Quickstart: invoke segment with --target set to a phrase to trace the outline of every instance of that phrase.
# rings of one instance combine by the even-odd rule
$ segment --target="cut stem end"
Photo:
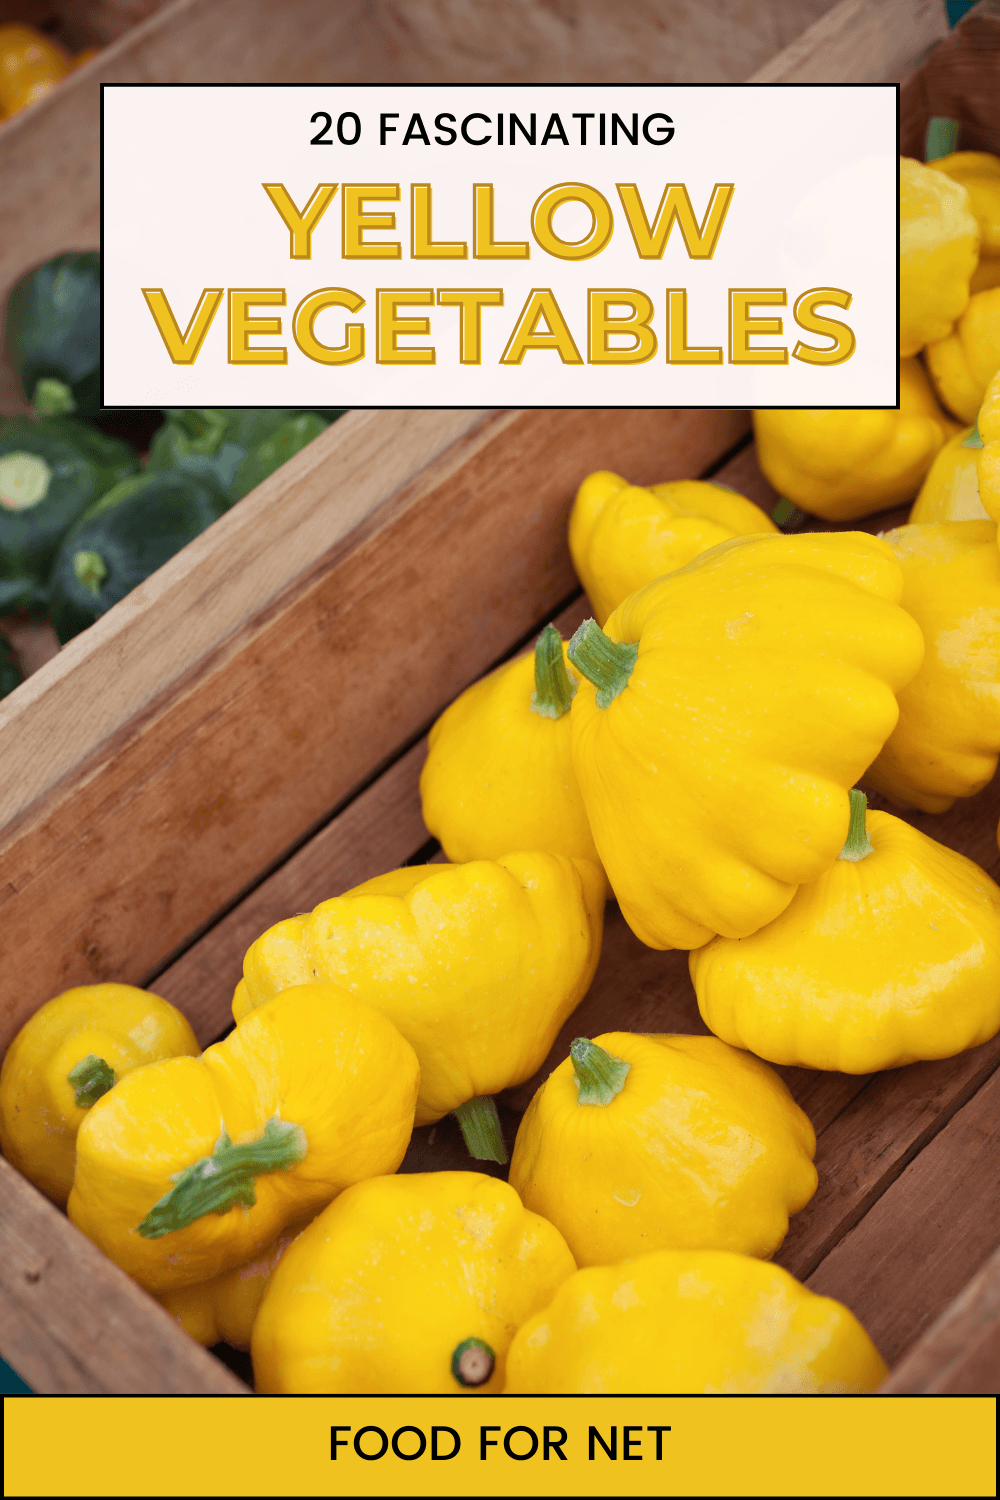
[[[94,1054],[88,1054],[75,1065],[67,1075],[67,1080],[73,1089],[76,1106],[80,1108],[88,1108],[113,1087],[117,1080],[115,1072],[105,1061]]]
[[[582,624],[574,634],[567,649],[568,655],[574,667],[596,687],[596,706],[603,711],[628,686],[638,655],[638,645],[612,641],[592,618]]]
[[[609,1053],[593,1042],[585,1038],[577,1038],[571,1046],[570,1055],[574,1071],[579,1105],[607,1106],[621,1091],[631,1067],[630,1063]]]
[[[561,636],[554,625],[549,624],[542,631],[536,644],[534,655],[535,690],[530,703],[531,711],[543,717],[557,720],[569,711],[578,686],[571,678],[565,666]]]
[[[850,803],[850,820],[848,837],[838,859],[853,862],[858,862],[874,852],[867,830],[866,822],[867,808],[867,799],[865,793],[853,788],[849,793]]]

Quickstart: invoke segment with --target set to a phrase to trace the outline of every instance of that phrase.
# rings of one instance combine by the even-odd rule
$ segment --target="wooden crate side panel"
[[[822,1262],[808,1280],[809,1289],[844,1302],[863,1323],[890,1366],[900,1359],[961,1291],[1000,1240],[1000,1177],[994,1167],[1000,1147],[1000,1074],[995,1074],[906,1168],[859,1223]]]
[[[181,1329],[160,1305],[103,1254],[3,1159],[0,1157],[0,1353],[39,1394],[249,1394],[247,1387]]]
[[[162,692],[363,523],[444,451],[461,452],[461,440],[487,420],[483,412],[349,412],[64,649],[26,684],[0,703],[0,829],[8,824],[147,707]]]
[[[900,90],[901,153],[923,161],[927,120],[934,115],[943,115],[961,121],[960,149],[1000,150],[1000,121],[998,61],[1000,54],[1000,0],[980,0],[945,42],[928,60],[924,67]]]
[[[746,414],[563,412],[500,415],[432,465],[408,491],[383,507],[327,560],[125,728],[5,834],[0,860],[0,1046],[41,1002],[71,984],[112,977],[133,982],[157,968],[298,842],[377,768],[418,735],[450,698],[531,630],[575,585],[565,540],[566,515],[574,489],[587,471],[615,465],[640,482],[700,472],[743,434]],[[22,692],[59,666],[44,667]]]
[[[840,0],[793,42],[753,74],[751,81],[760,83],[787,82],[813,83],[897,81],[907,77],[949,33],[944,0],[880,0],[877,5],[868,0]]]

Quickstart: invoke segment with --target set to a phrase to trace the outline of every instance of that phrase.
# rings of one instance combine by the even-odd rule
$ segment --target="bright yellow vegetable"
[[[980,226],[980,260],[970,282],[970,289],[974,293],[1000,284],[1000,158],[987,152],[964,151],[951,153],[928,164],[932,169],[943,173],[966,188],[969,194],[970,209]]]
[[[787,909],[773,923],[739,943],[717,938],[690,957],[690,969],[703,1019],[716,1035],[773,1062],[859,1074],[952,1055],[987,1041],[1000,1027],[1000,890],[977,865],[887,813],[866,812],[864,794],[853,791],[852,829],[840,858],[829,872],[799,889]]]
[[[904,572],[903,608],[916,620],[925,638],[925,657],[919,673],[898,694],[899,722],[865,777],[865,784],[903,806],[915,806],[927,812],[944,812],[956,798],[975,795],[994,777],[1000,755],[1000,555],[995,522],[982,520],[904,526],[885,535]]]
[[[0,118],[11,115],[44,96],[65,76],[72,66],[69,54],[55,41],[28,24],[12,23],[0,26]]]
[[[76,1178],[67,1209],[74,1223],[136,1280],[154,1293],[206,1281],[253,1258],[291,1225],[315,1213],[352,1182],[397,1169],[409,1141],[420,1074],[413,1050],[385,1018],[334,985],[314,984],[280,995],[199,1058],[173,1058],[132,1072],[92,1108],[78,1133]]]
[[[548,1307],[522,1325],[508,1352],[506,1394],[847,1394],[873,1391],[887,1375],[886,1365],[858,1321],[843,1305],[810,1292],[786,1271],[756,1259],[721,1251],[658,1251],[613,1267],[581,1269],[563,1284]]]
[[[705,550],[733,536],[777,531],[773,522],[759,507],[727,487],[708,482],[684,480],[644,487],[630,485],[617,474],[602,471],[588,475],[578,490],[569,520],[569,544],[574,566],[600,625],[631,592],[687,563]]]
[[[0,1146],[5,1157],[57,1205],[64,1207],[73,1184],[77,1133],[92,1105],[130,1070],[164,1058],[199,1054],[200,1048],[188,1022],[179,1011],[162,998],[129,985],[110,983],[75,987],[47,1002],[26,1022],[9,1046],[0,1071]]]
[[[912,499],[947,437],[957,428],[940,408],[923,366],[915,359],[900,360],[900,410],[763,410],[754,412],[754,428],[758,461],[765,476],[778,493],[805,511],[832,521],[854,520]]]
[[[943,339],[928,346],[924,356],[937,393],[943,404],[966,424],[974,423],[990,380],[1000,368],[1000,287],[975,293],[952,331]]]
[[[980,232],[966,188],[943,172],[904,156],[900,161],[900,356],[916,355],[926,345],[946,337],[968,304],[970,279],[978,264]]]
[[[979,498],[978,461],[981,444],[974,428],[966,428],[951,437],[938,453],[923,484],[908,518],[909,525],[951,521],[984,520],[989,518]]]
[[[531,849],[599,862],[572,766],[569,711],[576,687],[558,631],[550,625],[543,630],[533,652],[509,662],[461,694],[432,727],[420,787],[424,821],[452,863],[498,858],[516,849]]]
[[[723,1249],[766,1258],[775,1252],[787,1232],[789,1216],[810,1201],[817,1184],[813,1127],[776,1074],[763,1063],[708,1036],[635,1035],[617,1032],[573,1042],[570,1057],[555,1069],[535,1095],[519,1129],[508,1179],[526,1204],[561,1230],[579,1266],[607,1264],[657,1249]]]
[[[163,1292],[157,1299],[193,1339],[207,1347],[224,1342],[237,1349],[249,1351],[254,1320],[272,1271],[303,1226],[294,1226],[271,1245],[264,1248],[254,1260],[225,1272],[208,1281]]]
[[[981,445],[977,455],[977,466],[980,500],[984,508],[994,521],[1000,523],[1000,371],[988,385],[978,419],[978,432]]]
[[[285,988],[313,977],[335,981],[389,1018],[414,1047],[422,1069],[417,1124],[431,1123],[454,1110],[473,1151],[505,1161],[490,1095],[530,1077],[542,1063],[561,1026],[588,989],[600,952],[606,883],[595,864],[542,853],[515,853],[497,861],[408,867],[373,879],[303,915],[271,927],[248,951],[233,1003],[234,1018],[243,1026],[252,1009]],[[470,1141],[469,1129],[490,1129],[486,1108],[492,1109],[495,1154]]]
[[[518,1326],[545,1306],[576,1266],[562,1236],[547,1221],[525,1209],[513,1189],[501,1181],[468,1171],[380,1177],[348,1189],[297,1238],[273,1273],[254,1325],[252,1349],[256,1389],[262,1393],[382,1394],[387,1393],[492,1395],[503,1390],[507,1349]]]
[[[877,754],[899,717],[895,695],[916,673],[924,651],[920,630],[899,605],[903,574],[888,544],[866,534],[843,532],[733,539],[631,596],[611,615],[604,634],[591,620],[573,637],[569,657],[584,676],[571,709],[574,764],[597,847],[626,920],[643,942],[653,947],[699,947],[716,933],[744,937],[778,916],[802,882],[815,880],[835,861],[848,831],[849,789]]]

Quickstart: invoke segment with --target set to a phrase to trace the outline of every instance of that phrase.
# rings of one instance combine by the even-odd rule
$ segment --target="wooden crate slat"
[[[891,1367],[958,1294],[1000,1241],[1000,1175],[994,1170],[1000,1145],[1000,1074],[995,1073],[904,1170],[852,1231],[829,1253],[806,1282],[812,1290],[844,1302],[858,1316]]]
[[[81,635],[70,642],[15,694],[0,702],[0,761],[8,771],[0,783],[0,824],[3,828],[137,716],[169,686],[373,516],[442,453],[462,454],[462,439],[491,418],[477,412],[357,412],[340,419]]]
[[[997,55],[1000,50],[1000,0],[980,0],[954,30],[946,46],[938,47],[920,71],[900,90],[901,153],[923,161],[927,120],[934,114],[958,119],[962,125],[959,148],[1000,152],[1000,120],[997,103],[998,95]]]
[[[590,470],[622,461],[638,479],[698,472],[722,455],[746,430],[746,414],[540,412],[498,414],[453,446],[294,585],[108,741],[7,832],[0,850],[0,1045],[5,1043],[37,1005],[67,986],[108,977],[132,982],[156,970],[343,800],[426,726],[450,698],[529,630],[575,586],[565,540],[566,512],[579,480]],[[19,693],[40,693],[69,650],[32,677]],[[7,750],[8,774],[14,775],[33,746],[22,738]],[[105,673],[125,670],[114,648],[103,654]],[[189,561],[192,591],[197,589],[197,567]],[[87,903],[74,899],[85,880]],[[51,730],[68,738],[66,720]]]
[[[997,1250],[953,1302],[896,1367],[880,1389],[880,1394],[1000,1394],[1000,1250]]]
[[[761,83],[790,82],[808,83],[897,81],[911,73],[948,34],[947,14],[942,0],[881,0],[875,5],[869,0],[840,0],[793,42],[753,74],[750,81]]]
[[[231,1004],[233,991],[242,974],[242,958],[252,942],[274,923],[311,908],[377,875],[402,865],[430,839],[421,817],[417,783],[426,753],[426,739],[422,739],[265,881],[150,984],[151,989],[181,1009],[205,1047],[232,1023]]]
[[[46,1394],[249,1394],[248,1388],[219,1361],[187,1336],[160,1305],[105,1256],[17,1172],[0,1157],[0,1323],[3,1355],[34,1390]]]

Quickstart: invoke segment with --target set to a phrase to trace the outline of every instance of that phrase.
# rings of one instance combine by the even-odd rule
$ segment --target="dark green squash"
[[[95,621],[202,532],[228,509],[229,503],[221,491],[182,472],[168,471],[137,476],[122,482],[89,509],[63,541],[51,577],[49,591],[49,615],[61,643],[70,639]]]
[[[78,519],[111,487],[138,469],[137,455],[130,446],[107,437],[72,419],[0,418],[0,613],[38,610],[45,606],[48,580],[61,540]]]
[[[42,415],[94,416],[100,409],[100,255],[96,250],[64,253],[23,276],[11,291],[7,306],[5,336],[6,349],[20,378],[25,395]]]

